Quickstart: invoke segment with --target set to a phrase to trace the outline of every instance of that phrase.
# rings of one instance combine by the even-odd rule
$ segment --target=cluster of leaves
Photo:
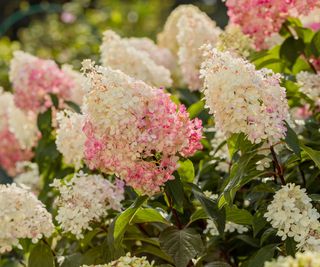
[[[70,235],[53,236],[34,245],[27,241],[21,242],[25,252],[16,250],[0,258],[0,266],[21,266],[27,257],[29,267],[48,266],[77,267],[83,265],[106,263],[123,255],[128,251],[137,256],[145,255],[158,266],[173,266],[182,267],[191,266],[204,267],[225,266],[262,267],[266,261],[279,255],[295,255],[296,245],[292,238],[287,238],[284,243],[276,234],[277,230],[272,227],[263,216],[274,194],[284,182],[299,184],[306,189],[316,208],[320,209],[320,150],[319,115],[312,100],[299,91],[295,76],[301,70],[313,71],[314,67],[309,60],[320,56],[320,33],[302,27],[299,21],[290,18],[281,29],[284,42],[268,51],[257,52],[249,58],[259,68],[266,67],[283,74],[283,86],[286,86],[290,108],[298,107],[305,103],[310,103],[314,114],[305,121],[305,126],[299,136],[288,126],[287,136],[281,145],[286,145],[279,155],[273,155],[271,167],[263,170],[257,170],[256,165],[264,156],[258,152],[266,148],[250,143],[243,134],[234,134],[227,141],[230,159],[230,167],[228,172],[219,171],[216,166],[223,160],[210,153],[213,149],[210,142],[214,138],[214,133],[205,130],[203,142],[204,149],[189,159],[181,159],[179,169],[174,173],[175,179],[167,182],[162,192],[152,197],[140,196],[131,188],[127,187],[125,192],[124,211],[120,213],[112,213],[101,223],[92,224],[93,230],[86,233],[85,238],[79,241]],[[62,178],[74,172],[73,167],[63,165],[61,156],[55,147],[50,110],[38,116],[38,124],[42,137],[37,147],[35,160],[38,164],[43,178],[44,187],[39,197],[47,206],[48,210],[55,214],[52,202],[54,196],[48,187],[54,178]],[[182,102],[187,106],[191,118],[197,117],[201,118],[206,129],[211,128],[214,124],[213,118],[205,111],[201,93],[181,89],[171,89],[174,101]],[[226,222],[231,222],[248,227],[249,231],[241,234],[236,232],[230,233],[224,231]],[[219,232],[219,236],[211,236],[206,230],[207,220],[213,220]],[[217,200],[208,197],[204,191],[210,191],[220,196]],[[65,259],[59,263],[62,255]]]

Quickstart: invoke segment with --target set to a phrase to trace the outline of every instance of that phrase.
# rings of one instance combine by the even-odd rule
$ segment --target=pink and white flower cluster
[[[58,96],[59,101],[63,102],[63,100],[77,101],[79,98],[75,92],[81,92],[81,87],[79,90],[79,84],[75,78],[76,75],[81,79],[80,73],[78,76],[75,71],[70,70],[67,66],[64,70],[60,69],[54,61],[41,59],[21,51],[16,51],[11,62],[9,76],[13,86],[15,105],[23,110],[32,111],[36,113],[41,112],[52,106],[52,102],[49,94],[54,94]]]
[[[33,113],[28,112],[24,112],[14,105],[13,95],[8,92],[4,92],[0,87],[0,165],[8,174],[13,176],[17,174],[16,165],[18,162],[27,161],[33,157],[32,149],[36,142],[39,135],[36,122],[36,118]]]
[[[278,32],[285,21],[288,17],[296,17],[302,15],[307,15],[316,7],[320,5],[319,0],[227,0],[226,4],[228,8],[228,14],[232,23],[239,24],[242,28],[243,32],[253,37],[254,37],[256,46],[259,49],[267,49],[265,41],[266,37]]]
[[[281,87],[279,83],[280,76],[275,74],[271,71],[265,69],[257,71],[252,64],[240,58],[235,58],[230,52],[220,52],[206,45],[204,55],[206,59],[203,63],[201,73],[204,80],[204,92],[207,106],[214,115],[217,129],[223,132],[227,137],[234,133],[244,132],[252,143],[259,143],[264,140],[268,140],[271,144],[277,142],[284,137],[286,132],[285,119],[288,118],[288,107],[285,88]]]
[[[202,125],[199,119],[190,120],[185,106],[176,104],[171,101],[170,96],[161,89],[154,88],[141,81],[130,77],[120,71],[105,67],[93,66],[92,62],[85,60],[83,68],[88,79],[90,89],[84,100],[84,107],[85,123],[83,130],[86,135],[84,154],[86,163],[93,169],[99,169],[105,172],[115,173],[129,185],[147,194],[152,194],[160,190],[160,186],[172,178],[172,174],[177,167],[178,156],[190,156],[203,147],[200,142],[202,136]]]

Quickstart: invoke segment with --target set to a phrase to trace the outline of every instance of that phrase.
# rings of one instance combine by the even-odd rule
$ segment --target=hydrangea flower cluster
[[[320,224],[318,220],[320,216],[316,209],[312,207],[311,200],[306,193],[306,189],[301,189],[299,185],[291,184],[287,184],[277,191],[272,201],[268,207],[267,211],[264,215],[274,228],[278,229],[277,235],[279,236],[284,240],[288,237],[293,237],[298,244],[298,248],[304,250],[320,250],[320,233],[319,235]]]
[[[84,123],[84,116],[80,114],[66,110],[57,113],[57,118],[58,126],[56,140],[57,149],[63,154],[66,163],[74,165],[76,169],[81,167],[84,156],[84,146],[86,137],[82,130]]]
[[[12,94],[7,92],[3,92],[1,87],[0,90],[0,165],[9,175],[14,176],[16,173],[16,163],[22,161],[28,161],[33,157],[33,153],[31,149],[34,146],[38,136],[38,132],[37,128],[36,119],[32,114],[26,113],[15,107]]]
[[[13,85],[15,104],[21,109],[35,112],[35,113],[43,111],[52,105],[51,101],[50,94],[56,94],[59,98],[59,100],[73,100],[75,97],[73,90],[79,91],[78,85],[74,79],[75,77],[74,72],[70,76],[70,68],[66,72],[60,69],[54,61],[41,59],[21,51],[16,51],[10,65],[9,77]]]
[[[300,15],[307,15],[317,6],[319,6],[319,0],[292,0],[288,1],[280,0],[227,0],[226,5],[228,8],[228,14],[232,23],[240,25],[244,33],[254,37],[256,46],[259,49],[267,48],[265,42],[265,38],[273,33],[277,33],[286,19],[291,16],[296,17]]]
[[[303,253],[299,252],[295,255],[295,259],[291,256],[284,257],[282,256],[278,257],[276,260],[270,261],[265,263],[264,267],[319,267],[320,265],[320,253],[318,252],[313,252],[307,251]]]
[[[229,24],[225,29],[219,36],[216,46],[217,50],[222,51],[228,51],[233,54],[237,56],[244,57],[248,57],[251,51],[252,52],[253,51],[253,47],[254,47],[253,41],[248,35],[244,34],[239,26],[234,24]]]
[[[203,60],[202,53],[200,49],[201,46],[207,43],[214,45],[217,41],[221,31],[211,19],[206,14],[196,7],[192,5],[181,5],[172,12],[168,18],[163,31],[158,37],[158,41],[160,46],[169,48],[178,58],[178,61],[183,80],[188,86],[189,90],[196,90],[200,89],[202,83],[199,77],[199,71],[201,63]]]
[[[7,251],[11,251],[12,247],[15,246],[20,247],[19,243],[19,239],[28,238],[32,239],[32,242],[35,243],[44,236],[46,237],[50,237],[54,230],[51,214],[47,211],[42,203],[36,198],[34,194],[24,189],[19,187],[15,184],[9,185],[0,185],[0,253],[3,253]]]
[[[138,43],[136,39],[135,41],[119,38],[121,37],[111,30],[104,31],[103,42],[101,46],[101,61],[104,66],[120,70],[130,76],[143,81],[151,85],[158,87],[162,86],[167,87],[171,86],[172,82],[170,75],[170,71],[159,62],[159,57],[163,54],[165,50],[159,48],[157,54],[156,52],[157,58],[156,60],[149,55],[153,52],[149,51],[150,47],[150,42],[148,48],[145,47],[141,48],[141,43]],[[153,45],[152,49],[157,49]]]
[[[58,213],[56,218],[64,232],[70,232],[76,236],[79,239],[83,238],[83,232],[86,230],[92,230],[89,224],[95,221],[99,221],[108,214],[108,209],[120,210],[122,206],[120,202],[124,199],[124,190],[122,181],[117,181],[115,185],[108,180],[104,179],[102,175],[90,175],[80,172],[75,174],[73,178],[69,181],[64,181],[55,179],[52,186],[58,190],[60,194],[56,201],[58,208]]]
[[[231,134],[242,132],[246,134],[249,140],[253,143],[259,143],[263,140],[267,140],[272,144],[284,137],[286,131],[285,120],[288,116],[288,107],[285,89],[279,85],[280,76],[275,74],[269,70],[256,70],[254,66],[248,62],[240,58],[234,58],[230,52],[220,52],[210,46],[205,46],[204,51],[205,60],[202,65],[201,74],[204,80],[204,86],[203,91],[205,95],[206,105],[214,115],[215,119],[216,128],[224,133],[228,138]]]
[[[314,101],[318,102],[320,98],[320,76],[319,74],[315,74],[304,71],[300,72],[296,75],[297,81],[300,86],[300,91],[302,92]]]
[[[90,90],[85,99],[84,114],[86,118],[84,129],[87,138],[85,144],[85,159],[89,167],[99,169],[105,172],[111,172],[125,180],[127,184],[147,194],[152,194],[159,191],[161,186],[168,180],[173,178],[172,173],[177,167],[178,155],[187,156],[194,154],[197,150],[202,148],[200,141],[202,137],[202,125],[199,119],[190,120],[184,105],[178,106],[171,101],[170,96],[160,89],[153,88],[143,82],[130,77],[119,71],[108,68],[93,66],[91,61],[86,61],[83,66],[89,81]]]
[[[95,265],[87,266],[85,265],[81,267],[150,267],[154,266],[154,264],[147,261],[146,257],[139,257],[131,256],[130,252],[125,255],[127,256],[123,256],[118,259],[107,264],[101,265]]]

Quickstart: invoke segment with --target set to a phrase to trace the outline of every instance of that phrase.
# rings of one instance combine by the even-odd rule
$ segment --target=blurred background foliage
[[[99,47],[103,30],[110,28],[118,32],[123,36],[146,36],[155,40],[157,33],[160,32],[167,17],[174,8],[181,4],[194,4],[198,6],[216,21],[220,27],[224,27],[227,22],[226,10],[222,2],[218,0],[185,1],[163,0],[102,0],[42,1],[32,0],[28,1],[10,0],[0,0],[0,86],[10,90],[8,79],[8,65],[14,50],[20,49],[44,58],[52,58],[60,64],[68,63],[79,69],[82,59],[89,58],[98,61]]]

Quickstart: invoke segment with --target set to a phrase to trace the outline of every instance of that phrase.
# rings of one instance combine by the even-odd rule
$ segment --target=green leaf
[[[173,207],[177,210],[182,213],[183,212],[184,194],[183,186],[181,181],[179,177],[175,176],[175,179],[173,180],[169,180],[165,185],[165,190],[169,197],[172,199],[173,203]]]
[[[287,131],[285,139],[285,141],[287,144],[300,159],[301,156],[301,151],[299,143],[299,140],[297,135],[292,129],[286,121],[286,123]]]
[[[216,200],[211,199],[204,195],[201,191],[196,185],[192,184],[191,184],[193,194],[194,194],[195,198],[199,201],[207,215],[213,220],[220,234],[223,234],[224,232],[226,217],[225,209],[224,208],[220,209],[218,208],[218,204]]]
[[[280,57],[287,63],[289,67],[292,67],[296,61],[298,57],[302,54],[303,51],[305,46],[303,41],[300,39],[296,39],[293,37],[288,37],[283,43],[280,48]]]
[[[253,229],[253,235],[254,237],[264,228],[267,223],[267,222],[263,216],[263,213],[259,212],[256,212],[253,218],[253,225],[252,223]]]
[[[83,255],[80,253],[73,253],[75,254],[65,256],[62,265],[59,267],[78,267],[82,265],[83,259]]]
[[[192,119],[198,116],[204,109],[205,104],[203,100],[201,100],[193,104],[189,107],[187,111],[188,111],[190,119]]]
[[[317,57],[319,57],[320,55],[320,31],[319,31],[313,36],[310,47],[313,54]]]
[[[144,244],[144,245],[140,247],[136,250],[135,254],[143,254],[147,253],[153,255],[162,259],[170,263],[173,263],[173,261],[171,257],[167,254],[157,247],[152,245],[146,244]]]
[[[228,263],[220,261],[214,261],[216,262],[211,262],[206,264],[204,267],[231,267]]]
[[[179,167],[177,171],[178,171],[180,178],[182,182],[192,183],[194,179],[195,175],[195,172],[193,164],[191,160],[188,159],[184,161],[179,161]]]
[[[296,244],[297,244],[292,237],[287,237],[287,239],[285,241],[286,254],[291,256],[294,257],[296,252]]]
[[[312,200],[312,201],[316,202],[320,202],[320,194],[310,194],[309,196]]]
[[[270,260],[273,256],[278,244],[270,244],[268,245],[263,247],[256,252],[250,259],[248,263],[248,267],[263,267],[265,262],[266,261]]]
[[[164,218],[163,218],[157,210],[150,208],[140,208],[135,214],[131,222],[132,223],[137,223],[156,222],[160,222],[166,224],[171,224]]]
[[[310,158],[310,159],[314,161],[314,162],[320,170],[320,151],[313,150],[313,149],[304,145],[301,145],[301,147],[306,153]]]
[[[29,257],[28,263],[28,267],[45,267],[43,266],[49,267],[53,267],[55,266],[54,257],[51,250],[47,245],[42,242],[39,242],[32,250]]]
[[[251,213],[248,211],[244,209],[240,209],[235,205],[231,206],[233,207],[226,206],[226,220],[229,221],[233,222],[238,224],[251,225],[253,221],[253,217]]]
[[[197,210],[191,215],[190,220],[188,224],[189,225],[194,222],[198,220],[204,219],[208,219],[209,217],[205,211],[202,208]]]
[[[185,267],[189,262],[192,259],[197,255],[201,253],[203,249],[203,245],[200,234],[199,236],[194,229],[189,228],[180,230],[174,227],[169,227],[162,232],[159,239],[161,248],[165,252],[172,257],[174,262],[177,267]]]
[[[113,245],[115,249],[120,248],[124,234],[125,233],[128,226],[131,222],[138,211],[140,207],[141,207],[148,197],[146,196],[142,196],[138,198],[137,198],[135,202],[127,209],[115,218],[110,228],[111,228],[108,234],[108,239],[109,245]]]

